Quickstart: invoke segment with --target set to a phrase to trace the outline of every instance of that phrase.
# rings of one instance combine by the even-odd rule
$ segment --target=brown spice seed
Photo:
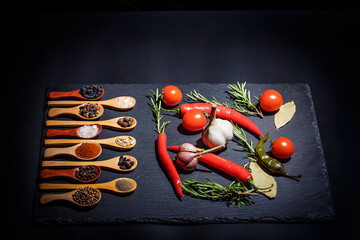
[[[130,181],[126,179],[121,179],[117,181],[116,182],[116,188],[120,191],[127,191],[131,190],[134,186],[134,184]]]

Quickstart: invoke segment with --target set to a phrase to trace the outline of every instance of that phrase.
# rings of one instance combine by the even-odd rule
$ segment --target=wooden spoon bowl
[[[50,118],[54,118],[63,115],[75,116],[76,117],[85,120],[89,120],[89,121],[98,119],[103,115],[104,111],[104,109],[102,105],[98,104],[98,105],[100,112],[94,117],[89,118],[85,117],[80,114],[80,107],[84,106],[86,104],[90,102],[86,102],[86,103],[70,108],[50,108],[48,112],[48,117]],[[90,103],[93,104],[95,103]]]
[[[93,142],[88,142],[85,140],[86,141],[77,144],[70,147],[62,148],[46,148],[44,152],[44,158],[48,159],[49,158],[53,158],[59,156],[67,156],[75,158],[81,160],[93,160],[99,157],[102,152],[102,147],[99,143]],[[76,149],[82,145],[84,143],[92,144],[98,148],[98,154],[97,154],[94,156],[89,158],[85,158],[77,155],[76,153]]]
[[[82,183],[88,183],[96,181],[99,177],[101,173],[101,169],[99,166],[93,165],[86,165],[81,167],[89,167],[89,166],[93,167],[96,174],[94,178],[87,180],[83,180],[77,177],[76,172],[79,171],[80,167],[75,167],[77,168],[59,170],[47,169],[42,169],[40,172],[40,177],[44,179],[48,179],[50,178],[52,179],[66,177],[66,178],[70,178]]]
[[[102,125],[98,124],[85,124],[84,126],[87,125],[92,126],[96,125],[98,129],[98,130],[97,134],[92,137],[88,138],[83,137],[79,136],[78,131],[83,126],[79,127],[72,129],[63,130],[59,129],[51,129],[47,130],[46,135],[46,137],[50,138],[65,137],[73,137],[87,139],[93,139],[98,137],[102,131],[103,128]]]
[[[85,204],[81,204],[74,200],[73,195],[80,189],[84,187],[82,185],[81,187],[72,191],[64,193],[56,194],[52,194],[46,193],[48,194],[43,194],[40,198],[40,203],[42,204],[46,204],[53,201],[64,200],[62,201],[67,201],[82,207],[88,207],[93,206],[98,203],[101,199],[101,193],[97,188],[96,191],[98,192],[99,196],[99,198],[94,202],[93,203],[84,205]]]
[[[128,131],[132,130],[137,125],[137,121],[136,119],[132,117],[133,119],[133,124],[130,126],[126,127],[122,127],[122,126],[118,124],[118,122],[120,118],[124,118],[126,116],[121,116],[123,117],[119,117],[106,120],[98,121],[73,121],[53,120],[47,120],[46,122],[46,126],[51,127],[76,127],[81,126],[87,124],[98,124],[104,127],[104,128],[108,128],[113,130]]]
[[[118,178],[111,181],[103,183],[99,183],[87,184],[85,185],[102,190],[109,191],[114,193],[127,194],[133,192],[137,187],[137,182],[130,178]],[[41,190],[49,190],[70,189],[75,189],[79,188],[84,187],[84,184],[73,184],[53,183],[41,183],[39,187],[40,187]],[[116,186],[118,181],[123,181],[123,180],[127,181],[130,183],[131,187],[129,187],[125,190],[121,190]]]
[[[76,99],[90,101],[94,101],[98,100],[102,98],[104,94],[104,89],[99,97],[90,99],[83,97],[80,93],[80,89],[78,89],[76,90],[64,92],[58,91],[53,91],[49,93],[48,97],[53,100],[64,99]]]

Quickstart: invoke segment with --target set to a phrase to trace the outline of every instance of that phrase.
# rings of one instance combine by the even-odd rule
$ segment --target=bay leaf
[[[282,105],[277,113],[275,114],[274,119],[275,127],[277,132],[279,128],[280,128],[287,124],[293,117],[296,111],[296,106],[294,102],[295,101],[291,101]]]
[[[251,170],[251,173],[253,177],[253,181],[255,185],[259,188],[257,191],[271,199],[276,197],[277,193],[277,183],[273,176],[270,175],[263,170],[261,168],[256,162],[251,161],[249,166]]]

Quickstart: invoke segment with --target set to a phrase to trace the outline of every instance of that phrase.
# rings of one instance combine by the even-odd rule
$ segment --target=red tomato
[[[277,91],[272,89],[268,89],[262,93],[260,100],[260,105],[263,110],[267,112],[272,112],[276,111],[280,108],[283,103],[283,99],[281,94]]]
[[[200,110],[194,109],[189,111],[183,116],[182,123],[185,129],[189,130],[190,131],[197,131],[202,130],[205,126],[207,121],[205,116]]]
[[[178,87],[171,85],[169,85],[163,88],[163,102],[168,106],[174,106],[180,103],[182,99],[182,93]]]
[[[287,159],[291,157],[294,151],[294,146],[290,139],[289,139],[285,137],[280,137],[273,143],[272,148],[272,153],[276,158],[281,159]]]

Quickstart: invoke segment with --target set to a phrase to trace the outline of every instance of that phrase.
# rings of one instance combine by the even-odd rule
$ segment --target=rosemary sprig
[[[202,102],[214,104],[221,105],[232,108],[229,104],[225,102],[226,103],[220,103],[214,96],[212,100],[210,100],[208,99],[201,94],[199,93],[195,90],[193,90],[193,93],[191,90],[189,94],[186,94],[188,98],[187,102],[191,103],[196,102]]]
[[[256,189],[248,189],[241,181],[237,180],[232,182],[229,186],[225,187],[214,181],[208,178],[205,179],[209,182],[204,181],[202,182],[194,180],[190,178],[185,180],[185,181],[181,183],[182,188],[191,196],[196,198],[200,198],[219,201],[227,201],[227,205],[231,205],[233,204],[238,206],[243,205],[252,205],[253,203],[251,196],[256,196],[259,194],[252,192]]]
[[[235,123],[233,123],[234,129],[234,136],[233,140],[240,145],[240,149],[246,154],[250,160],[256,161],[256,157],[255,148],[253,143],[250,139],[250,142],[248,141],[246,136],[244,130],[241,128]]]
[[[261,111],[257,106],[252,103],[250,91],[245,88],[246,84],[246,82],[240,84],[238,81],[237,84],[228,84],[229,91],[227,91],[228,95],[229,95],[229,99],[233,101],[239,111],[248,114],[253,115],[257,115],[263,119],[263,115]]]
[[[156,126],[155,130],[158,134],[163,133],[164,133],[166,125],[170,123],[170,121],[163,122],[161,125],[161,120],[163,116],[161,113],[162,107],[161,105],[163,93],[159,93],[158,87],[154,93],[154,91],[150,89],[148,98],[150,99],[151,103],[149,105],[153,113],[154,119],[153,119],[156,124]]]

